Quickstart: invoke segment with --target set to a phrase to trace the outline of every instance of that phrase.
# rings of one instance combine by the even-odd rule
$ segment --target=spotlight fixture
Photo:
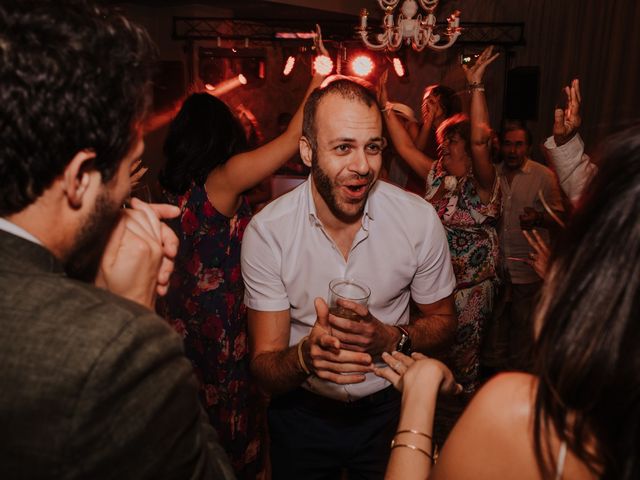
[[[290,75],[293,70],[294,67],[296,62],[296,57],[292,55],[289,55],[286,60],[283,69],[282,73],[285,77]]]
[[[357,55],[351,62],[351,69],[357,76],[364,77],[368,76],[372,72],[374,68],[374,64],[372,60],[369,56],[365,55]]]
[[[210,94],[217,97],[227,93],[232,90],[240,86],[247,84],[247,78],[242,74],[233,77],[218,83],[219,84],[213,85],[207,82],[204,86],[205,90]]]
[[[394,70],[396,74],[399,78],[401,78],[405,76],[406,72],[405,68],[400,58],[398,57],[393,57],[392,62]]]
[[[313,66],[315,71],[322,75],[329,75],[333,70],[334,66],[333,62],[331,58],[325,55],[318,55],[314,60]]]

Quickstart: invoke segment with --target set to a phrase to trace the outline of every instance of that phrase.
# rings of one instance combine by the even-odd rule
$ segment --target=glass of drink
[[[330,313],[336,316],[358,321],[362,318],[354,312],[338,304],[339,299],[346,300],[367,306],[371,292],[370,288],[360,281],[355,279],[335,278],[329,284],[329,289],[328,304]]]

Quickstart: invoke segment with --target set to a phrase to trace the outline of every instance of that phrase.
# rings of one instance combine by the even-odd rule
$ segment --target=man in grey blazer
[[[153,47],[144,31],[118,14],[77,1],[5,0],[0,5],[0,478],[100,479],[105,478],[159,479],[234,478],[229,463],[199,405],[191,366],[183,356],[181,340],[152,310],[156,295],[165,293],[178,240],[159,219],[178,215],[175,206],[153,206],[133,200],[129,209],[121,208],[130,191],[130,168],[142,154],[141,126],[147,104]],[[92,281],[72,279],[68,272]]]

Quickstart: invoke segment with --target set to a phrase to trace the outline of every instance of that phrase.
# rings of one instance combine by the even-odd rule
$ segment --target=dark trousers
[[[396,431],[400,409],[400,395],[392,386],[353,403],[346,403],[322,397],[301,389],[273,399],[268,412],[272,475],[273,480],[296,479],[316,479],[339,480],[345,470],[349,479],[375,480],[383,478],[390,451],[390,442]]]
[[[502,286],[495,305],[490,327],[487,331],[483,348],[484,365],[499,371],[510,370],[531,371],[533,364],[534,328],[533,322],[542,283],[542,281],[528,284],[513,284],[506,281]]]

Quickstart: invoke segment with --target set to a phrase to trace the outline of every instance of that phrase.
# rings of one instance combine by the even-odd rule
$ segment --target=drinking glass
[[[329,289],[328,304],[330,313],[336,316],[358,321],[362,318],[351,310],[345,308],[337,303],[340,298],[346,300],[367,306],[371,292],[370,288],[360,280],[343,278],[335,278],[329,284]]]

